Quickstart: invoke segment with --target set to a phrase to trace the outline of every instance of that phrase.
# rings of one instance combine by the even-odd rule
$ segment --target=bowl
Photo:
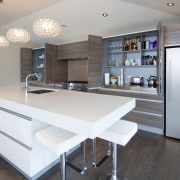
[[[115,85],[117,83],[117,79],[111,79],[110,81],[112,85]]]

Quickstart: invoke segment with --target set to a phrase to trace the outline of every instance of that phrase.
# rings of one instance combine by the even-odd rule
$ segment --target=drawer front
[[[31,173],[31,151],[28,149],[24,147],[0,133],[0,154],[8,160],[17,167],[22,170],[25,174],[30,175]]]
[[[26,145],[30,147],[32,146],[31,133],[31,126],[32,122],[31,120],[24,117],[25,116],[20,117],[21,115],[19,114],[17,114],[11,111],[7,110],[1,108],[0,111],[0,131],[4,134],[6,134],[19,142]]]
[[[148,94],[135,92],[125,91],[120,91],[108,90],[108,88],[106,89],[100,89],[90,90],[90,92],[92,92],[102,94],[106,94],[120,96],[132,97],[142,99],[156,100],[163,101],[163,96],[161,96],[154,94]]]
[[[159,128],[161,128],[162,130],[163,126],[163,116],[159,116],[151,114],[142,113],[133,111],[130,112],[126,115],[123,117],[122,118],[122,119],[134,122],[145,125],[154,127]]]
[[[160,101],[148,101],[140,99],[136,99],[136,106],[134,110],[139,111],[150,113],[156,114],[163,115],[163,103]]]

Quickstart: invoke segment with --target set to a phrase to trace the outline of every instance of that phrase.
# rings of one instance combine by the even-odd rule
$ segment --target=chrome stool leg
[[[112,175],[111,180],[118,180],[117,173],[117,144],[116,143],[112,143],[113,148],[112,159]]]
[[[116,143],[112,143],[112,173],[108,173],[103,175],[98,178],[98,180],[119,180],[118,176],[117,175],[117,145]]]
[[[66,180],[66,153],[64,153],[60,155],[60,166],[61,174],[61,178],[62,180]]]
[[[66,164],[71,167],[71,168],[75,170],[79,173],[81,174],[85,174],[86,170],[87,170],[87,166],[86,161],[87,163],[86,156],[86,141],[83,141],[83,166],[84,167],[80,168],[76,166],[72,163],[67,160]]]
[[[95,168],[99,167],[111,154],[111,142],[108,142],[108,147],[106,155],[97,163],[96,150],[96,139],[97,138],[93,139],[93,163],[92,163]]]

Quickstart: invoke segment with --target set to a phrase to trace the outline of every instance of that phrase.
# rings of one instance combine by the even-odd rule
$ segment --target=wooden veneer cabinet
[[[164,103],[163,96],[160,96],[156,94],[146,93],[134,92],[126,91],[128,92],[122,91],[115,91],[99,88],[101,89],[98,89],[90,90],[90,92],[113,95],[120,96],[132,97],[136,98],[136,107],[121,119],[124,119],[130,121],[136,122],[139,124],[149,126],[156,128],[163,129],[164,127]]]
[[[102,76],[102,38],[99,36],[89,35],[87,41],[85,41],[70,43],[66,44],[58,45],[57,49],[58,55],[57,56],[55,75],[56,73],[56,81],[67,81],[69,80],[68,73],[68,63],[71,61],[87,61],[86,67],[83,67],[87,69],[87,75],[88,87],[99,87],[101,86]]]
[[[65,82],[69,80],[68,68],[69,68],[68,62],[71,61],[87,61],[87,62],[84,68],[87,69],[87,75],[88,87],[99,87],[101,86],[102,76],[102,38],[99,36],[89,35],[87,41],[84,41],[59,45],[45,44],[44,52],[44,61],[43,78],[43,82],[46,83]],[[33,50],[29,48],[21,48],[21,81],[25,81],[25,79],[28,74],[35,73],[33,61],[32,52]]]

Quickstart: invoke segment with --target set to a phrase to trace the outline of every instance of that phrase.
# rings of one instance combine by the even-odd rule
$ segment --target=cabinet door
[[[59,45],[58,48],[58,59],[61,60],[70,59],[68,60],[77,59],[87,59],[88,57],[88,41],[80,41],[82,42],[68,43],[70,44]]]
[[[25,81],[25,79],[27,75],[32,73],[32,49],[28,48],[21,48],[21,82]]]
[[[89,60],[88,69],[89,73],[88,78],[88,87],[99,87],[101,86],[102,78],[102,38],[98,36],[94,36],[90,35],[89,38]]]
[[[45,47],[45,83],[51,83],[55,82],[55,76],[54,78],[55,74],[54,76],[55,72],[55,62],[57,58],[57,47],[56,45],[46,44]]]
[[[158,58],[159,58],[157,71],[158,83],[159,81],[158,85],[158,89],[157,87],[158,93],[158,94],[164,96],[164,67],[165,69],[164,64],[164,38],[163,40],[164,35],[163,28],[161,24],[159,24],[158,27],[158,39],[159,47]]]

